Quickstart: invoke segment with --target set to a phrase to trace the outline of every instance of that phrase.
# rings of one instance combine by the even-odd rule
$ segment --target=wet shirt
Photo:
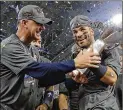
[[[88,69],[86,73],[85,73],[89,81],[87,84],[84,84],[79,87],[79,101],[80,99],[79,106],[79,110],[84,110],[89,109],[90,106],[91,109],[95,107],[99,108],[97,107],[102,107],[103,109],[109,108],[107,109],[111,108],[115,110],[115,109],[118,110],[116,102],[116,98],[114,96],[114,88],[116,87],[108,85],[100,81],[98,77],[92,72]],[[119,54],[117,50],[117,48],[110,50],[104,50],[101,56],[102,60],[102,65],[105,65],[110,67],[116,72],[117,76],[120,74],[121,67],[120,65]],[[115,105],[112,105],[113,104]],[[111,105],[113,106],[110,106]]]
[[[116,87],[108,85],[100,81],[98,77],[92,72],[88,69],[85,73],[89,81],[87,84],[83,84],[79,85],[79,84],[72,80],[73,81],[68,81],[68,79],[66,79],[69,84],[66,85],[66,87],[64,83],[61,83],[60,86],[60,92],[69,95],[70,103],[70,109],[73,110],[91,110],[91,108],[95,107],[100,105],[100,102],[102,105],[101,110],[105,110],[106,106],[109,110],[110,109],[118,110],[116,101],[116,97],[114,97],[114,88]],[[116,48],[112,50],[105,50],[103,51],[101,56],[102,60],[102,65],[107,65],[113,69],[116,73],[118,75],[119,75],[121,68],[120,63],[119,54],[117,50],[117,48]],[[78,53],[74,54],[72,56],[73,59],[77,54]],[[97,109],[99,109],[98,107]],[[113,106],[110,106],[111,105]]]
[[[1,90],[0,88],[1,95],[0,99],[2,103],[11,104],[15,103],[19,97],[21,93],[22,89],[24,86],[24,79],[25,73],[20,72],[25,68],[25,67],[33,62],[34,62],[34,60],[31,55],[29,51],[28,47],[24,46],[25,45],[21,43],[23,42],[20,42],[16,35],[13,35],[2,41],[1,46],[1,71],[0,75],[1,85]],[[25,99],[26,101],[26,98]]]
[[[121,73],[118,78],[117,83],[116,81],[115,93],[117,98],[117,102],[119,106],[120,110],[122,110],[122,106],[123,106],[122,102],[122,98],[123,94],[122,96],[123,88],[123,73]]]
[[[85,73],[89,81],[89,83],[85,84],[84,83],[82,87],[85,89],[85,93],[88,92],[86,93],[91,93],[95,92],[104,91],[110,88],[109,85],[106,84],[100,81],[100,79],[92,72],[88,69],[86,73]],[[102,61],[101,64],[107,66],[111,67],[116,73],[118,76],[120,73],[121,68],[120,64],[119,55],[116,48],[112,50],[104,50],[101,56]]]
[[[0,90],[0,99],[2,104],[10,105],[12,109],[13,104],[18,106],[19,103],[20,104],[18,99],[23,97],[23,102],[25,102],[27,101],[30,94],[30,93],[26,96],[28,97],[23,96],[23,92],[22,90],[24,87],[24,80],[25,74],[29,71],[31,71],[34,77],[40,77],[41,85],[42,86],[48,85],[47,86],[59,83],[60,82],[64,81],[65,77],[64,71],[70,71],[74,69],[74,63],[72,60],[67,62],[67,63],[62,62],[60,63],[55,63],[51,65],[47,63],[44,64],[46,65],[40,63],[40,64],[35,61],[35,56],[32,56],[32,55],[29,49],[30,46],[27,46],[23,44],[15,34],[14,34],[2,41],[1,46],[1,60],[0,67],[1,65],[0,79],[1,83]],[[52,72],[52,70],[54,75],[50,74]],[[39,71],[36,75],[35,71],[36,72]],[[43,71],[41,74],[40,71]],[[16,109],[14,110],[18,109],[19,108],[14,108]],[[26,69],[27,71],[23,71]],[[63,66],[60,66],[61,65]],[[60,78],[57,78],[58,77]]]
[[[22,91],[24,92],[22,92],[24,96],[24,97],[29,96],[27,101],[26,102],[24,106],[23,104],[23,109],[26,110],[32,110],[36,108],[36,107],[42,103],[43,91],[44,88],[39,86],[39,80],[32,77],[26,74],[25,73],[24,82],[24,87]],[[46,58],[42,56],[40,56],[40,54],[37,47],[36,47],[32,45],[31,44],[29,50],[34,60],[38,62],[49,62],[51,61]],[[21,102],[18,102],[22,104],[23,102],[23,98],[19,98],[21,99]]]

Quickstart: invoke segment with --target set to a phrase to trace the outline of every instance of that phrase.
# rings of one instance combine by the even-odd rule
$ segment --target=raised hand
[[[101,57],[100,59],[99,54],[96,54],[90,50],[91,51],[87,51],[83,53],[82,52],[81,50],[75,59],[74,58],[75,63],[75,67],[78,68],[90,68],[88,67],[98,68],[99,66],[97,65],[101,63]]]

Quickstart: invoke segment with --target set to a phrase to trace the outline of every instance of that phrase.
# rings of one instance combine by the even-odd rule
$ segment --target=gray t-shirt
[[[24,93],[26,91],[22,91],[24,87],[24,78],[25,74],[27,74],[39,79],[39,83],[38,81],[39,87],[49,86],[52,85],[57,84],[65,80],[65,73],[69,72],[75,69],[74,60],[65,61],[57,63],[39,63],[34,59],[38,59],[37,55],[32,51],[31,53],[30,46],[32,45],[26,45],[20,41],[18,37],[14,34],[2,41],[1,46],[1,64],[0,62],[1,70],[0,78],[1,82],[1,85],[0,90],[1,88],[0,95],[1,96],[0,99],[1,101],[0,106],[4,107],[4,109],[11,110],[11,108],[15,110],[21,109],[19,108],[24,106],[22,104],[24,104],[25,105],[28,99],[29,96],[30,98],[30,93],[28,93],[25,97]],[[34,92],[35,96],[37,94],[37,97],[41,95],[39,95],[37,93],[39,92]],[[34,102],[34,99],[32,103],[32,101],[29,102],[31,102],[30,106]],[[38,58],[41,59],[42,59],[42,57]],[[18,103],[21,102],[22,102],[23,100],[23,103]],[[35,88],[34,91],[36,91]]]
[[[24,87],[24,78],[25,74],[22,70],[28,66],[26,65],[32,64],[30,63],[35,62],[35,60],[32,55],[29,48],[31,47],[29,46],[27,46],[22,43],[15,34],[14,34],[9,37],[1,42],[1,61],[0,65],[1,67],[0,82],[1,80],[0,93],[1,94],[0,99],[2,104],[7,104],[11,106],[17,102],[18,102],[19,96],[23,99],[23,103],[26,103],[30,94],[29,92],[26,96],[25,98],[25,94],[23,97],[23,93],[22,91]],[[15,104],[19,105],[18,104],[18,103]],[[39,59],[38,57],[37,59]]]
[[[64,83],[61,83],[60,86],[60,92],[65,94],[69,93],[70,103],[71,110],[86,110],[93,107],[100,105],[98,104],[102,105],[102,107],[106,108],[111,109],[119,110],[117,109],[116,98],[114,96],[114,88],[116,87],[108,85],[100,81],[98,77],[92,72],[89,69],[86,73],[86,75],[88,78],[90,83],[81,85],[79,87],[73,90],[70,90],[66,88]],[[121,69],[119,55],[116,47],[115,49],[111,50],[104,50],[101,57],[102,57],[103,65],[107,65],[111,67],[117,74],[118,76],[119,74]],[[77,55],[73,55],[74,58]],[[98,109],[99,108],[95,109],[98,110]]]
[[[24,82],[24,89],[22,91],[21,97],[22,97],[22,95],[25,97],[29,98],[28,99],[25,104],[24,102],[23,104],[23,98],[22,98],[20,98],[18,103],[19,103],[21,104],[21,108],[25,109],[23,110],[32,110],[36,108],[36,107],[42,103],[43,93],[44,88],[39,86],[39,80],[32,77],[28,75],[25,75]],[[40,62],[50,62],[50,60],[42,56],[41,57],[38,49],[38,48],[32,45],[31,44],[29,49],[32,56],[35,61]],[[23,107],[22,107],[22,103],[23,105],[24,104]]]
[[[88,76],[89,83],[81,85],[79,89],[79,110],[85,110],[90,108],[97,109],[99,108],[112,109],[118,110],[118,107],[116,103],[116,99],[114,95],[114,88],[116,87],[108,85],[100,81],[99,79],[93,72],[89,71],[86,74],[87,78]],[[117,48],[116,48],[112,50],[104,50],[101,57],[102,59],[102,64],[105,65],[106,65],[112,68],[116,73],[118,76],[120,73],[121,68],[120,64],[119,55],[117,51]]]
[[[32,56],[29,47],[30,49],[30,45],[26,45],[20,41],[18,37],[14,34],[8,38],[2,41],[1,46],[1,64],[0,62],[1,68],[1,77],[0,75],[1,85],[0,98],[1,102],[0,104],[5,104],[11,106],[11,107],[17,105],[17,107],[19,107],[18,104],[20,104],[18,100],[18,99],[23,98],[23,103],[26,102],[27,102],[28,96],[27,97],[27,98],[23,96],[22,92],[21,92],[24,86],[24,75],[27,74],[39,79],[39,81],[40,87],[53,85],[56,84],[57,84],[65,80],[65,73],[67,73],[75,69],[75,65],[74,60],[70,60],[57,63],[58,62],[50,63],[39,63],[34,59],[37,57],[36,55]],[[14,110],[18,110],[18,108],[14,108]]]

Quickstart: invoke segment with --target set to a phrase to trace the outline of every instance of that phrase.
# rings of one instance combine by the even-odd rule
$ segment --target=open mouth
[[[37,31],[36,30],[36,35],[39,36],[41,35],[41,32]]]
[[[37,36],[40,36],[41,33],[37,33]]]
[[[41,32],[37,31],[35,33],[35,37],[37,40],[41,38]]]

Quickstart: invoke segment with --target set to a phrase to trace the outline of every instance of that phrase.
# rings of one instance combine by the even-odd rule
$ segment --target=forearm
[[[70,72],[75,69],[75,67],[74,60],[68,60],[70,61],[65,61],[57,63],[39,63],[35,62],[29,65],[25,68],[25,71],[31,75],[33,76],[31,77],[39,78],[47,74],[55,74],[60,73],[64,74]],[[35,73],[35,74],[32,73],[36,72]]]
[[[102,78],[99,80],[105,83],[110,85],[114,85],[115,84],[117,80],[117,76],[115,72],[111,67],[107,67],[107,71],[106,72]]]
[[[68,97],[64,94],[60,94],[58,99],[59,99],[58,103],[59,101],[59,109],[62,110],[68,110]]]
[[[60,83],[65,80],[65,74],[69,72],[70,72],[75,69],[74,61],[72,60],[68,60],[70,61],[66,61],[58,63],[37,63],[35,62],[29,65],[24,71],[24,73],[25,73],[35,78],[39,79],[40,86],[49,86],[54,85]]]
[[[114,85],[117,79],[117,76],[115,72],[111,67],[102,65],[100,64],[99,68],[95,69],[96,68],[91,68],[90,70],[97,75],[97,76],[100,80],[101,81],[105,83],[106,84],[110,85]]]

